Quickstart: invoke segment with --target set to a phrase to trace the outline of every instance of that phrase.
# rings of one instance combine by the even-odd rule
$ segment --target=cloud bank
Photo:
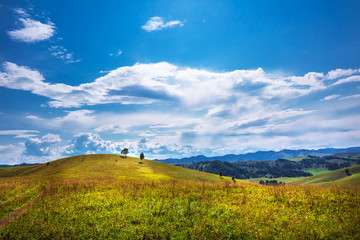
[[[31,114],[25,117],[37,132],[22,130],[11,130],[0,133],[19,137],[33,137],[25,141],[24,146],[1,146],[5,149],[22,148],[22,158],[28,159],[37,154],[41,159],[72,154],[95,153],[119,153],[123,147],[128,147],[134,156],[143,151],[148,158],[180,157],[199,154],[214,155],[261,150],[279,150],[285,148],[319,148],[331,146],[342,147],[350,146],[359,141],[360,131],[358,123],[360,102],[355,80],[359,77],[359,69],[339,69],[324,73],[311,72],[300,76],[284,76],[268,73],[261,69],[239,70],[219,72],[180,66],[164,62],[121,67],[108,72],[103,76],[87,83],[74,86],[61,83],[52,84],[37,70],[6,61],[0,74],[0,86],[7,88],[27,91],[49,98],[48,106],[54,108],[68,108],[56,116],[41,117]],[[51,142],[46,138],[30,136],[53,131],[68,135],[67,139]],[[117,104],[116,111],[92,110],[86,108],[102,104]],[[343,84],[353,84],[352,91],[342,92]],[[123,112],[122,107],[129,104],[138,105]]]
[[[235,99],[239,104],[250,99],[253,103],[267,99],[290,99],[305,95],[318,90],[324,90],[330,86],[324,83],[331,78],[321,73],[308,73],[303,76],[275,77],[265,72],[260,68],[252,70],[238,70],[226,72],[215,72],[193,68],[181,67],[165,62],[150,64],[136,64],[132,66],[118,68],[92,82],[75,86],[63,84],[48,84],[40,72],[24,66],[19,66],[15,63],[5,62],[3,66],[5,71],[0,72],[0,86],[15,89],[30,91],[35,94],[47,97],[52,100],[48,103],[52,107],[79,107],[91,105],[114,103],[129,104],[151,104],[161,102],[178,102],[186,106],[200,109],[223,102],[224,104]],[[359,80],[359,74],[343,79],[338,80],[331,86]],[[217,110],[213,108],[210,113],[219,110],[219,105]],[[256,92],[256,97],[252,97],[254,92]]]

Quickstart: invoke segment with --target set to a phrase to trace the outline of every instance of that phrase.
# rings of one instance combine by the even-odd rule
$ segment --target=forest
[[[180,163],[175,165],[187,168],[210,173],[217,174],[221,171],[224,176],[234,177],[239,179],[260,178],[264,177],[267,178],[292,177],[300,177],[313,176],[308,170],[326,169],[331,171],[360,164],[360,159],[351,157],[342,157],[335,155],[320,157],[308,155],[297,161],[292,160],[282,159],[263,161],[255,161],[255,160],[231,162],[215,160],[213,161],[204,161],[188,163]]]

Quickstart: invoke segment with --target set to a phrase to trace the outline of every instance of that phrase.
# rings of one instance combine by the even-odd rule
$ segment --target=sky
[[[157,0],[153,1],[23,0],[0,0],[0,164],[37,163],[79,154],[106,153],[120,153],[123,148],[129,148],[129,156],[138,156],[142,151],[148,159],[180,158],[202,154],[208,156],[245,153],[261,150],[270,150],[359,146],[360,132],[360,1],[355,0],[253,1]]]

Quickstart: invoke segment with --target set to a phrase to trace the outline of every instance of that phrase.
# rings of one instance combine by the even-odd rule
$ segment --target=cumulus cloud
[[[71,140],[70,140],[68,145],[65,147],[66,151],[66,153],[71,154],[81,154],[102,153],[120,153],[123,147],[121,143],[110,140],[105,140],[101,138],[98,134],[90,133],[83,133],[77,135]]]
[[[129,140],[125,139],[121,141],[105,140],[99,134],[88,132],[90,133],[81,133],[73,137],[63,149],[63,155],[85,154],[106,153],[116,154],[120,154],[122,149],[126,147],[129,149],[129,155],[138,157],[141,152],[145,153],[146,157],[151,159],[164,157],[165,156],[172,156],[179,157],[184,155],[189,156],[192,154],[197,153],[195,148],[189,145],[182,145],[170,143],[160,143],[154,140],[149,140],[145,138],[140,139]]]
[[[11,145],[0,145],[0,164],[7,164],[11,165],[18,164],[24,162],[29,162],[31,161],[25,160],[23,157],[22,159],[23,151],[24,150],[22,146],[10,144]]]
[[[265,73],[261,68],[254,70],[238,70],[227,72],[217,72],[178,66],[165,62],[150,64],[137,64],[127,67],[120,67],[97,79],[93,82],[72,86],[64,84],[53,84],[47,83],[39,72],[7,61],[4,65],[5,71],[0,73],[0,85],[8,88],[26,90],[53,100],[48,103],[52,107],[80,107],[86,105],[91,105],[112,103],[131,104],[150,104],[162,102],[176,102],[188,107],[199,109],[221,102],[226,102],[234,98],[238,99],[245,98],[253,92],[249,91],[249,85],[259,98],[269,99],[274,98],[293,98],[326,88],[323,82],[325,76],[320,73],[309,73],[302,77],[274,78],[270,75]]]
[[[184,24],[183,22],[178,20],[166,21],[161,17],[157,16],[153,17],[151,17],[142,27],[144,30],[149,32],[154,31],[163,30],[169,28],[171,28],[177,26],[183,26]]]
[[[25,148],[24,155],[43,156],[48,156],[50,155],[52,150],[51,146],[55,144],[60,142],[61,140],[59,135],[49,134],[46,135],[40,138],[28,138],[25,142]]]
[[[46,40],[53,36],[55,32],[55,27],[53,23],[52,22],[42,23],[38,21],[30,19],[31,18],[19,18],[19,22],[24,26],[22,28],[14,30],[8,32],[9,36],[14,40],[30,43]],[[23,16],[27,13],[23,11],[25,10],[18,10],[18,13],[21,13]]]
[[[129,147],[131,155],[143,152],[150,158],[178,157],[199,154],[215,154],[238,153],[251,150],[270,149],[277,150],[284,148],[326,147],[337,142],[334,146],[351,145],[359,139],[358,116],[355,111],[347,111],[358,106],[356,87],[351,93],[337,92],[337,88],[331,86],[334,82],[346,80],[350,84],[356,84],[353,77],[357,77],[356,72],[338,69],[326,74],[314,72],[307,73],[302,76],[285,76],[269,74],[262,69],[239,70],[219,72],[180,66],[164,62],[121,67],[108,72],[93,81],[75,86],[64,84],[52,84],[46,81],[39,71],[7,62],[0,74],[0,86],[27,91],[50,98],[50,107],[78,107],[82,109],[67,111],[50,118],[29,115],[25,118],[39,129],[47,131],[58,131],[76,136],[63,149],[57,148],[57,144],[49,145],[54,151],[38,150],[37,154],[52,156],[59,152],[65,155],[91,153],[118,153],[124,147]],[[127,108],[126,112],[118,111],[107,112],[103,109],[91,110],[83,109],[86,106],[110,103],[147,105],[134,108]],[[122,141],[103,140],[103,134],[110,139],[114,136]],[[309,99],[319,99],[320,94],[324,99],[309,104]],[[331,107],[328,101],[334,99],[347,101],[332,101]],[[353,116],[347,119],[347,114]]]

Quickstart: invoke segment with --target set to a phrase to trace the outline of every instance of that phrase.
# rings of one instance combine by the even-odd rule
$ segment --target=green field
[[[313,169],[309,170],[305,170],[303,171],[308,172],[314,175],[314,176],[325,173],[330,172],[330,170],[326,169]]]
[[[304,159],[308,159],[310,157],[304,156],[299,156],[297,157],[289,158],[286,160],[295,161],[300,161]]]
[[[340,239],[360,239],[360,193],[359,189],[293,185],[277,186],[264,186],[239,180],[235,183],[229,178],[221,178],[217,175],[186,169],[162,163],[128,157],[124,158],[117,155],[87,155],[62,159],[45,164],[15,168],[0,169],[0,239]]]
[[[346,174],[345,169],[340,169],[323,173],[323,174],[316,175],[311,177],[304,178],[294,182],[295,184],[312,185],[327,186],[350,187],[355,187],[360,188],[360,165],[357,165],[352,167],[348,167],[349,172],[351,175],[349,176]]]
[[[255,178],[247,179],[245,180],[253,183],[259,183],[261,180],[266,181],[277,180],[277,182],[288,183],[289,183],[305,178],[303,177],[282,177],[278,178]]]

